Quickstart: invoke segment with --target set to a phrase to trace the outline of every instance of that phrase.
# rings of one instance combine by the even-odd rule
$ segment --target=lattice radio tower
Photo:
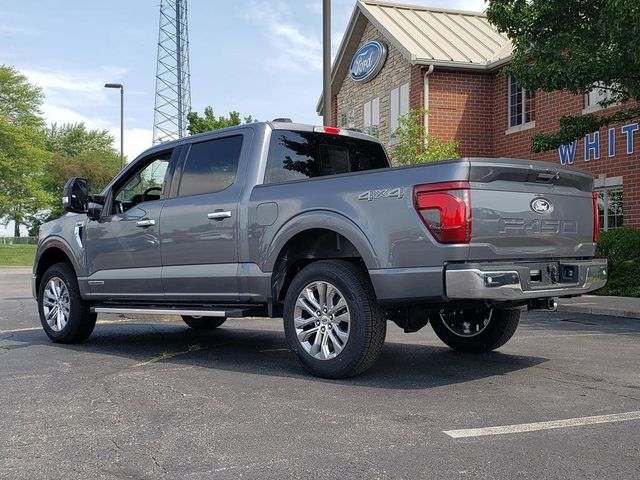
[[[153,139],[154,144],[160,143],[182,137],[187,134],[187,115],[191,106],[187,13],[187,0],[161,0],[157,57],[156,87],[154,116]]]

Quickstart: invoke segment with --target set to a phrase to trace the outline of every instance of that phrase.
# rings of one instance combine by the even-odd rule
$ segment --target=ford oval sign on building
[[[351,79],[357,82],[366,82],[372,79],[379,73],[385,62],[387,55],[387,49],[386,45],[378,41],[372,41],[363,45],[355,54],[350,65],[349,71]]]

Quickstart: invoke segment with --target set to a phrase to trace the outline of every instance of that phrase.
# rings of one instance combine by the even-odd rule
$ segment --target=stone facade
[[[390,90],[411,81],[411,65],[396,48],[389,44],[382,34],[370,23],[368,23],[359,44],[358,48],[368,42],[374,40],[381,40],[388,46],[388,55],[384,66],[374,79],[366,83],[354,82],[347,73],[341,88],[337,95],[337,114],[336,118],[338,126],[352,126],[363,130],[364,124],[364,104],[374,98],[379,97],[380,116],[379,121],[378,136],[385,145],[389,145],[390,135]],[[345,117],[348,124],[343,125]]]

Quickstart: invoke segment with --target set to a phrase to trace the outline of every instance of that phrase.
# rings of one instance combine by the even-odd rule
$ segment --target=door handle
[[[147,227],[152,226],[156,224],[155,220],[151,219],[143,219],[145,220],[140,220],[136,222],[136,225],[139,227]]]
[[[218,220],[222,220],[226,218],[230,218],[232,215],[231,211],[215,211],[217,212],[208,213],[207,215],[208,219]]]

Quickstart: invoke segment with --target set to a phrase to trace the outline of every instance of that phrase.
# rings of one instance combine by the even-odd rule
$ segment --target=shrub
[[[629,296],[640,297],[640,230],[625,228],[602,232],[598,245],[599,254],[607,258],[609,263],[609,278],[606,286],[595,293],[602,295]]]
[[[398,142],[391,150],[391,157],[395,165],[404,165],[417,164],[459,158],[457,150],[458,144],[456,141],[444,142],[432,135],[427,134],[424,124],[425,115],[428,115],[428,111],[424,109],[414,109],[398,118],[399,126],[393,134],[397,138]]]

